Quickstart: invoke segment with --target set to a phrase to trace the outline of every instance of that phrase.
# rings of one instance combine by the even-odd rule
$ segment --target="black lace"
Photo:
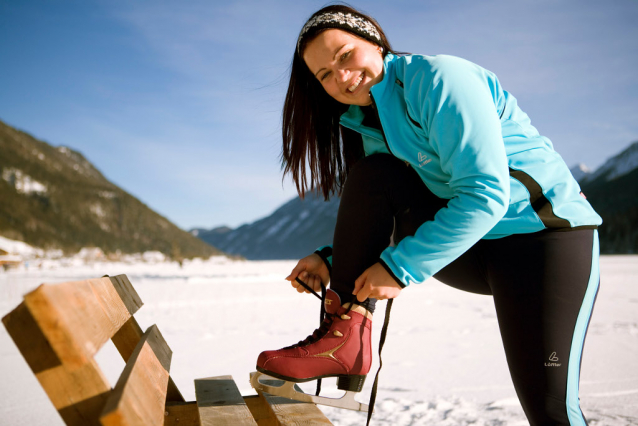
[[[290,347],[295,347],[309,344],[318,340],[326,334],[330,327],[335,316],[334,314],[327,314],[325,310],[326,286],[321,282],[322,296],[319,296],[316,292],[300,279],[296,278],[297,282],[321,300],[321,324],[319,329],[315,330],[312,335],[296,344]],[[370,423],[376,400],[378,385],[379,374],[383,364],[381,356],[382,350],[385,343],[389,322],[393,299],[388,299],[386,307],[384,323],[381,332],[379,346],[379,367],[377,371],[371,392],[369,404],[366,426]],[[321,379],[318,379],[317,386],[316,395],[319,396],[321,389]],[[351,310],[353,303],[350,302],[346,314]]]
[[[321,300],[320,321],[320,327],[311,334],[310,336],[294,345],[290,346],[289,348],[304,346],[315,342],[322,338],[329,330],[336,315],[334,314],[328,314],[325,310],[325,301],[327,293],[326,286],[322,283],[320,283],[322,292],[321,296],[301,280],[297,276],[296,281],[305,288]],[[317,380],[316,396],[320,395],[322,383],[322,379]],[[351,309],[353,304],[350,303],[345,313],[346,315]]]
[[[367,418],[366,426],[368,426],[370,422],[376,398],[379,374],[383,364],[382,361],[381,354],[383,347],[385,343],[387,331],[389,325],[390,313],[393,303],[393,299],[388,299],[387,302],[384,322],[381,333],[379,345],[379,367],[376,374],[371,393]]]
[[[332,324],[335,315],[327,314],[325,310],[326,286],[320,282],[322,294],[321,296],[300,279],[297,276],[296,281],[305,288],[321,300],[320,319],[320,327],[305,339],[290,347],[303,346],[314,342],[318,340],[326,334]],[[322,378],[317,380],[316,396],[320,395],[322,383]]]

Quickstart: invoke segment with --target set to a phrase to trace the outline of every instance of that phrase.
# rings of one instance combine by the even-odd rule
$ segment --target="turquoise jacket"
[[[494,74],[468,61],[452,56],[397,56],[388,53],[384,61],[383,80],[370,89],[384,132],[362,125],[363,113],[359,107],[353,105],[341,117],[341,125],[361,133],[366,155],[382,152],[391,154],[408,163],[416,170],[427,187],[438,197],[450,200],[446,208],[439,211],[433,220],[422,224],[413,237],[406,237],[396,246],[386,248],[380,259],[403,285],[423,282],[462,254],[482,238],[493,239],[520,233],[532,233],[548,228],[595,227],[603,222],[581,194],[580,188],[562,159],[554,150],[550,140],[540,135],[511,94],[504,90]]]

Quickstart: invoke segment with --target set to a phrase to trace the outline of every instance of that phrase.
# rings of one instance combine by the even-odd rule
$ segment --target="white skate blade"
[[[302,391],[295,383],[271,377],[260,372],[250,373],[251,386],[259,392],[265,392],[269,394],[283,397],[302,402],[307,402],[350,410],[368,412],[368,405],[359,402],[354,399],[356,392],[351,391],[347,391],[343,397],[339,398],[332,398],[307,394]],[[265,383],[259,380],[261,379],[271,383]],[[282,383],[280,386],[274,383]]]

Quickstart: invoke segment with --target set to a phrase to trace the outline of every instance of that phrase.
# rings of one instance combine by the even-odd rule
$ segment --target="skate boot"
[[[338,295],[328,288],[324,302],[326,315],[319,329],[315,330],[313,334],[296,344],[282,349],[262,352],[257,359],[257,371],[250,380],[255,389],[297,400],[368,412],[368,406],[354,400],[354,393],[360,392],[371,365],[371,330],[372,314],[365,308],[355,303],[347,303],[342,306]],[[294,387],[294,383],[316,380],[327,377],[337,377],[337,388],[347,391],[343,398],[338,399],[306,394]],[[279,387],[271,386],[258,381],[263,374],[286,381],[284,385]]]

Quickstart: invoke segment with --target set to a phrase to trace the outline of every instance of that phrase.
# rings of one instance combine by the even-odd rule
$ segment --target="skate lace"
[[[319,329],[315,330],[312,335],[296,344],[290,347],[295,347],[309,344],[318,340],[326,334],[333,322],[335,314],[326,314],[325,309],[326,287],[321,282],[322,296],[320,296],[312,289],[300,279],[296,278],[297,282],[317,297],[321,299],[321,325]],[[368,426],[370,423],[376,400],[378,387],[379,375],[383,364],[381,356],[382,350],[385,343],[390,318],[390,314],[393,302],[393,298],[387,301],[384,323],[382,327],[378,350],[379,360],[379,365],[372,388],[370,398],[366,424]],[[318,379],[317,383],[316,396],[320,395],[322,379]],[[349,313],[354,303],[350,303],[345,314]]]
[[[321,296],[300,279],[296,278],[297,282],[321,300],[320,327],[305,339],[301,341],[284,349],[288,349],[308,345],[316,342],[325,336],[329,330],[335,318],[338,314],[330,314],[325,311],[325,301],[327,293],[325,285],[321,283],[322,296]],[[350,303],[345,313],[346,314],[350,312],[353,303]]]
[[[297,276],[296,281],[305,288],[321,300],[320,321],[320,327],[313,332],[310,336],[294,345],[290,346],[289,348],[304,346],[315,342],[322,338],[329,330],[337,314],[330,314],[325,311],[325,301],[327,293],[325,285],[320,282],[322,294],[321,296],[301,280]],[[320,395],[322,383],[322,379],[317,379],[316,396]],[[347,315],[350,311],[353,305],[351,302],[344,314]]]
[[[317,329],[310,335],[305,339],[300,341],[297,343],[288,347],[286,349],[304,346],[311,344],[316,342],[326,335],[330,328],[332,324],[334,318],[334,314],[325,314],[326,316],[322,322],[319,328]]]

